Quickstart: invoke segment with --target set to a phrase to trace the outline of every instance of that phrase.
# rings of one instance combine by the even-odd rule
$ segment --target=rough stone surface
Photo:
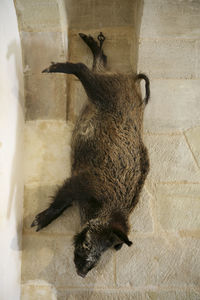
[[[179,185],[178,188],[176,184],[173,185],[158,185],[156,189],[156,202],[157,218],[159,223],[164,230],[171,231],[196,231],[200,231],[200,185],[195,184]]]
[[[22,281],[43,279],[56,287],[91,287],[89,288],[98,287],[112,287],[114,284],[114,272],[113,257],[111,251],[107,251],[103,256],[98,266],[89,273],[86,278],[82,278],[76,274],[73,258],[73,253],[72,238],[64,236],[46,236],[39,232],[38,235],[29,235],[31,236],[24,235],[23,241],[22,270]]]
[[[135,287],[142,286],[155,285],[157,282],[157,268],[158,264],[157,260],[157,256],[160,251],[160,240],[150,238],[142,239],[138,238],[134,238],[133,244],[130,248],[124,247],[117,253],[116,270],[117,282],[117,286]]]
[[[144,127],[145,131],[151,132],[155,132],[164,133],[181,131],[195,126],[200,126],[200,116],[199,118],[200,104],[199,98],[200,90],[200,80],[160,80],[151,80],[151,98],[148,104],[145,109]]]
[[[134,25],[135,20],[134,19],[134,2],[130,0],[126,0],[126,5],[119,0],[110,0],[109,2],[105,0],[94,0],[96,1],[90,0],[82,0],[76,1],[70,0],[66,2],[66,8],[68,19],[68,23],[70,28],[74,28],[88,29],[93,29],[105,27],[117,27],[130,25]]]
[[[195,64],[196,72],[196,77],[199,78],[200,78],[200,42],[198,39],[196,42],[196,66]]]
[[[56,275],[54,271],[55,269],[54,264],[55,248],[55,244],[56,240],[40,234],[39,232],[36,236],[32,235],[27,236],[25,235],[23,236],[22,247],[23,252],[22,255],[22,284],[29,280],[44,280],[54,285]]]
[[[133,291],[129,290],[129,291],[121,289],[119,292],[119,290],[95,291],[65,290],[67,291],[61,290],[58,291],[58,300],[100,300],[104,299],[107,300],[122,300],[120,299],[129,300],[184,300],[200,300],[200,294],[191,289],[191,290],[187,289],[183,290],[168,290],[160,291],[156,290],[142,291]]]
[[[26,103],[26,120],[47,119],[55,119],[66,120],[66,106],[67,102],[66,87],[66,79],[65,75],[54,75],[54,76],[43,74],[44,75],[30,76],[25,76],[25,81]]]
[[[200,268],[199,254],[200,256],[200,240],[196,240],[191,238],[186,238],[188,239],[183,239],[179,240],[175,239],[174,241],[166,240],[164,246],[165,246],[160,255],[159,259],[158,280],[161,285],[166,286],[175,286],[173,287],[184,285],[192,285],[197,288],[199,287],[200,281],[199,266]]]
[[[101,290],[102,291],[93,291],[85,290],[87,291],[81,290],[74,290],[62,290],[58,291],[58,300],[89,300],[87,299],[94,300],[122,300],[120,299],[127,300],[132,300],[130,299],[139,300],[145,300],[149,299],[150,300],[150,298],[146,297],[148,295],[143,292],[139,292],[129,291],[131,292],[123,291],[109,290],[105,291]]]
[[[185,139],[182,135],[151,135],[149,136],[145,136],[145,143],[149,151],[151,168],[150,166],[150,172],[148,176],[149,179],[158,182],[200,182],[200,171],[196,164],[192,154],[189,148]]]
[[[42,71],[50,65],[52,61],[55,62],[65,62],[66,58],[64,53],[64,49],[62,41],[62,34],[59,32],[21,32],[21,41],[23,49],[23,54],[24,74],[41,74]]]
[[[54,185],[61,182],[67,178],[70,174],[70,169],[71,165],[70,160],[70,150],[71,148],[70,143],[72,126],[63,121],[30,121],[26,123],[25,134],[25,154],[24,158],[26,163],[25,166],[25,184],[50,185]]]
[[[37,280],[33,281],[29,281],[24,284],[22,284],[21,289],[21,300],[48,300],[57,300],[57,294],[55,289],[53,286],[42,280]]]
[[[187,290],[180,289],[182,290],[178,290],[170,291],[172,290],[158,291],[151,291],[147,293],[147,298],[145,299],[154,300],[199,300],[200,298],[200,293],[196,292],[197,291],[190,289],[192,290],[186,289]]]
[[[141,36],[144,38],[170,38],[187,39],[188,37],[193,38],[199,38],[200,16],[200,1],[192,1],[184,0],[180,1],[162,0],[145,0],[144,8],[143,13],[143,21],[141,27]],[[151,26],[148,25],[151,24]]]
[[[195,41],[191,40],[161,40],[141,40],[139,51],[139,71],[147,73],[151,78],[162,78],[166,79],[171,78],[180,78],[188,79],[195,78],[195,60],[196,54],[195,45]]]
[[[164,239],[156,238],[135,238],[131,249],[127,250],[124,246],[117,256],[117,266],[116,270],[117,278],[117,286],[136,287],[140,287],[153,285],[166,286],[183,286],[187,284],[192,284],[197,287],[199,286],[200,282],[199,268],[200,242],[199,240],[191,239],[177,239],[173,240],[168,238]]]
[[[51,198],[54,194],[58,186],[25,186],[24,197],[24,219],[23,223],[25,232],[33,232],[34,229],[30,228],[30,225],[36,215],[47,208],[51,202]],[[63,212],[61,216],[41,231],[45,233],[60,234],[70,234],[70,235],[74,234],[79,230],[80,226],[79,213],[78,208],[74,205]]]
[[[131,232],[152,232],[153,230],[153,225],[152,221],[151,210],[150,201],[152,201],[151,196],[145,188],[144,188],[142,192],[138,203],[130,217],[130,228]]]
[[[55,31],[60,30],[60,18],[59,9],[57,1],[51,0],[15,0],[16,11],[18,16],[19,28],[22,31]]]
[[[196,127],[198,128],[193,128],[185,132],[186,137],[189,144],[191,148],[191,150],[199,167],[200,167],[200,127]]]

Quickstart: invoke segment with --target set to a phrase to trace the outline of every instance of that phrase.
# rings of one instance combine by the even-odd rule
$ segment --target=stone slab
[[[199,265],[200,245],[200,241],[195,239],[187,239],[139,238],[140,237],[134,239],[133,244],[129,250],[124,247],[120,250],[116,260],[117,264],[116,268],[117,280],[117,287],[130,287],[132,288],[148,286],[170,287],[179,287],[190,284],[197,288],[200,283]]]
[[[147,147],[149,151],[150,161],[150,172],[147,178],[155,182],[183,182],[187,183],[196,182],[200,182],[200,171],[196,164],[192,154],[183,135],[145,135],[144,139]]]
[[[24,74],[41,74],[42,71],[50,65],[52,61],[55,62],[65,62],[66,58],[64,52],[64,47],[62,39],[62,32],[20,32],[23,51],[23,56]]]
[[[142,38],[173,38],[184,39],[199,38],[200,16],[200,5],[199,1],[190,1],[184,0],[180,1],[162,0],[145,0],[144,2],[142,22],[141,29],[140,33]],[[148,25],[151,24],[151,26]]]
[[[45,120],[51,119],[56,120],[66,120],[66,113],[67,99],[66,88],[67,90],[66,81],[66,76],[60,74],[48,75],[44,75],[30,76],[25,76],[25,81],[26,103],[26,120],[38,120],[36,119]]]
[[[199,95],[200,93],[200,80],[164,80],[151,80],[151,97],[149,102],[145,109],[144,120],[144,130],[148,132],[161,133],[165,133],[182,131],[189,128],[193,127],[200,126],[200,113],[199,115],[200,107]]]
[[[122,300],[120,299],[127,300],[132,300],[130,299],[139,300],[146,300],[150,298],[146,298],[147,294],[144,292],[138,291],[132,291],[126,292],[128,291],[110,290],[92,290],[94,291],[88,290],[83,290],[77,289],[75,290],[58,290],[58,300],[89,300],[87,299],[94,300]]]
[[[70,156],[71,147],[70,144],[72,129],[72,125],[63,121],[30,121],[26,123],[25,130],[25,152],[24,159],[25,163],[24,167],[25,171],[25,184],[48,185],[52,185],[59,184],[68,177],[70,176],[71,167]]]
[[[157,185],[156,190],[156,209],[157,219],[159,223],[163,230],[172,231],[176,232],[179,231],[200,231],[200,184],[192,184],[178,185],[175,184],[171,185]]]
[[[60,20],[59,7],[57,2],[53,0],[16,0],[15,3],[16,10],[18,18],[19,26],[20,31],[59,31],[60,29]]]
[[[181,290],[173,290],[155,291],[149,291],[147,294],[149,298],[146,299],[153,300],[199,300],[200,298],[200,294],[196,291],[191,288],[192,289],[188,289],[184,290],[184,288],[179,289]]]
[[[196,67],[195,65],[196,69],[196,77],[199,78],[200,78],[200,42],[198,39],[196,42]]]
[[[21,285],[21,300],[57,300],[57,294],[56,290],[53,286],[42,280],[32,280],[34,281],[29,281]]]
[[[186,137],[189,144],[192,152],[199,167],[200,167],[200,127],[195,127],[197,128],[192,128],[189,130],[185,132]]]
[[[80,28],[83,30],[87,29],[91,29],[106,27],[117,27],[130,25],[134,25],[135,20],[134,17],[134,2],[130,0],[126,0],[124,3],[119,0],[112,0],[108,1],[104,0],[98,1],[100,0],[83,0],[75,1],[71,0],[67,2],[66,8],[68,19],[68,23],[70,28]]]
[[[174,78],[183,79],[191,79],[196,77],[195,67],[196,65],[196,57],[195,40],[180,40],[166,39],[143,40],[141,39],[139,47],[139,54],[138,71],[143,72],[150,76],[150,78],[163,79],[170,79]]]

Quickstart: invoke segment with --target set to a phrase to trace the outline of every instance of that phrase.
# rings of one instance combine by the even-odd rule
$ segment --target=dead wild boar
[[[93,67],[92,71],[82,63],[53,63],[42,72],[51,73],[59,73],[74,74],[81,82],[87,94],[89,100],[76,123],[72,138],[72,174],[56,192],[49,207],[36,216],[31,226],[37,226],[37,232],[59,217],[74,201],[78,204],[80,211],[82,231],[74,236],[74,261],[78,275],[83,277],[97,264],[103,252],[112,247],[117,250],[121,249],[123,242],[129,246],[133,243],[128,239],[129,225],[129,217],[138,201],[140,193],[149,170],[148,152],[142,140],[142,128],[144,108],[148,101],[150,95],[149,80],[145,74],[131,74],[111,73],[106,70],[107,58],[102,49],[102,45],[105,38],[101,32],[98,37],[100,44],[90,36],[80,33],[79,35],[92,51],[93,57]],[[146,96],[143,100],[140,91],[140,79],[145,79]]]

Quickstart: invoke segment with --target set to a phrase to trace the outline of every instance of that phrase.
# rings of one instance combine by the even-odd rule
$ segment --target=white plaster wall
[[[23,93],[23,79],[20,40],[17,21],[14,4],[12,0],[1,0],[0,3],[0,67],[0,158],[0,240],[1,244],[0,249],[0,300],[16,300],[20,299],[20,288],[21,256],[20,245],[23,195],[23,166],[22,162],[23,156],[23,137],[24,119],[23,104],[24,100]]]

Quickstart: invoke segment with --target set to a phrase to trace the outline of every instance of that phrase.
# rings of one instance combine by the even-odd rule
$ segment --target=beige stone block
[[[60,29],[60,18],[59,9],[57,1],[51,0],[16,0],[15,3],[16,10],[18,17],[19,27],[21,31],[59,31]]]
[[[22,281],[33,280],[44,280],[57,287],[67,288],[68,287],[88,287],[92,288],[97,287],[112,287],[114,284],[114,269],[112,251],[108,251],[103,255],[101,260],[97,266],[92,270],[88,274],[84,279],[77,275],[73,260],[73,252],[72,239],[65,236],[55,237],[57,236],[48,236],[38,233],[38,236],[34,235],[24,235],[23,242],[22,265]]]
[[[168,290],[161,291],[153,289],[149,291],[135,291],[129,290],[129,291],[121,289],[119,290],[93,291],[67,290],[58,290],[58,300],[89,300],[87,299],[96,300],[122,300],[120,299],[127,300],[183,300],[195,300],[200,299],[200,294],[191,289],[192,290],[182,288],[181,290]]]
[[[120,299],[127,300],[133,300],[131,299],[138,300],[144,300],[149,299],[151,298],[146,298],[147,294],[145,292],[141,291],[129,291],[109,290],[101,290],[97,291],[93,290],[72,290],[66,289],[68,290],[59,290],[58,293],[58,300],[89,300],[87,299],[94,300],[122,300]]]
[[[175,239],[172,243],[172,241],[166,239],[166,241],[162,248],[158,260],[159,267],[158,268],[158,281],[161,286],[167,286],[176,287],[186,285],[191,285],[195,288],[198,288],[200,284],[200,275],[199,271],[200,265],[200,239],[187,238],[179,240]]]
[[[23,55],[24,73],[27,74],[41,74],[42,71],[50,65],[52,61],[55,62],[65,62],[66,60],[64,53],[64,50],[62,40],[62,34],[59,32],[21,32],[21,39],[23,51]],[[44,76],[47,74],[43,74]]]
[[[105,45],[104,49],[108,59],[108,68],[113,71],[122,72],[127,73],[125,72],[130,72],[134,70],[136,70],[136,62],[131,61],[133,56],[134,56],[135,50],[134,45],[135,41],[134,39],[134,35],[130,36],[128,36],[124,35],[124,37],[120,37],[114,36],[107,40],[107,44],[106,42]]]
[[[196,127],[198,128],[193,128],[185,132],[186,137],[189,144],[192,152],[199,167],[200,167],[200,127]]]
[[[36,215],[47,208],[52,201],[52,197],[55,193],[58,187],[59,186],[25,186],[24,197],[24,218],[23,223],[25,232],[33,232],[33,230],[30,226]],[[80,222],[79,211],[77,206],[73,205],[73,206],[68,208],[67,210],[63,212],[61,216],[46,227],[41,231],[43,232],[55,234],[67,234],[74,235],[80,228]]]
[[[143,14],[140,35],[144,38],[199,38],[200,16],[200,5],[199,1],[189,1],[185,0],[181,1],[161,0],[148,0],[144,1]],[[148,25],[151,24],[151,26]]]
[[[25,180],[25,184],[50,185],[60,184],[65,179],[70,176],[71,163],[70,162],[70,154],[71,148],[70,144],[72,128],[70,124],[63,121],[30,121],[26,123],[25,130],[25,153],[24,158]]]
[[[157,219],[160,225],[164,230],[171,231],[200,231],[200,184],[192,184],[178,185],[175,184],[171,185],[158,185],[156,189],[156,207]]]
[[[135,287],[142,286],[153,285],[157,284],[157,261],[156,257],[160,251],[161,241],[156,239],[148,238],[144,239],[138,238],[134,238],[133,244],[129,249],[125,244],[122,248],[117,254],[116,263],[116,278],[118,287],[124,286],[125,287]]]
[[[91,29],[106,27],[118,27],[122,26],[133,25],[135,21],[134,18],[134,1],[128,0],[124,1],[116,0],[112,0],[108,1],[104,0],[81,0],[75,1],[71,0],[66,2],[66,7],[68,22],[70,28],[80,28],[83,30],[87,29]]]
[[[21,300],[57,300],[57,294],[55,288],[51,285],[44,281],[36,280],[34,281],[29,281],[21,285]]]
[[[195,198],[199,198],[200,194],[200,183],[193,183],[183,184],[179,184],[173,183],[175,184],[156,184],[155,187],[155,194],[160,195],[163,193],[168,195],[173,198],[174,194],[178,196],[178,197],[182,197],[184,195],[187,199],[188,197]]]
[[[186,295],[185,300],[199,300],[200,298],[200,291],[199,293],[196,289],[196,291],[191,289],[192,290],[188,290],[186,293]]]
[[[43,75],[31,76],[25,76],[26,105],[26,120],[45,119],[57,119],[66,120],[66,106],[67,102],[66,87],[66,76],[59,74],[53,76],[44,74]]]
[[[200,42],[198,39],[196,42],[196,77],[199,78],[200,78]]]
[[[133,58],[135,51],[135,33],[133,27],[125,27],[116,29],[102,28],[101,29],[106,38],[103,47],[104,52],[107,56],[107,63],[108,69],[111,69],[112,71],[129,72],[136,69],[136,63]],[[91,68],[92,66],[93,57],[91,52],[87,45],[81,39],[78,34],[81,30],[71,30],[69,38],[69,60],[75,62],[82,62]],[[84,31],[85,34],[89,34],[96,38],[98,37],[100,30],[90,30]]]
[[[132,213],[130,219],[130,233],[133,232],[152,232],[153,230],[153,223],[152,219],[150,201],[154,200],[152,198],[152,197],[144,187],[139,200],[139,201]]]
[[[149,179],[155,182],[183,182],[187,183],[192,182],[200,182],[200,171],[196,164],[192,154],[189,148],[183,135],[152,135],[148,136],[146,135],[144,139],[147,147],[149,151],[150,161],[150,172],[148,176]]]
[[[195,78],[196,53],[195,52],[195,41],[191,40],[158,40],[141,40],[139,48],[139,57],[138,68],[139,72],[144,72],[153,78],[181,78],[188,79]]]
[[[191,290],[186,289],[185,291],[184,288],[181,288],[181,290],[173,290],[155,291],[151,291],[147,293],[147,298],[145,299],[156,300],[199,300],[200,298],[200,294],[191,289]]]
[[[151,80],[151,98],[148,104],[145,109],[144,126],[145,131],[165,133],[177,131],[182,131],[182,130],[197,126],[200,126],[200,119],[199,115],[200,107],[199,95],[200,91],[200,80]]]
[[[200,283],[199,265],[200,249],[200,241],[193,239],[178,239],[172,240],[168,238],[164,239],[156,238],[138,238],[140,237],[134,239],[133,244],[128,251],[124,246],[117,256],[117,267],[116,265],[117,283],[117,287],[138,287],[142,288],[145,286],[156,285],[160,287],[181,287],[185,285],[192,285],[197,288]]]
[[[22,246],[22,265],[21,274],[22,284],[30,280],[42,280],[54,285],[55,285],[55,277],[56,277],[54,264],[56,252],[55,254],[55,245],[56,241],[55,237],[49,237],[38,233],[38,235],[23,235]]]

